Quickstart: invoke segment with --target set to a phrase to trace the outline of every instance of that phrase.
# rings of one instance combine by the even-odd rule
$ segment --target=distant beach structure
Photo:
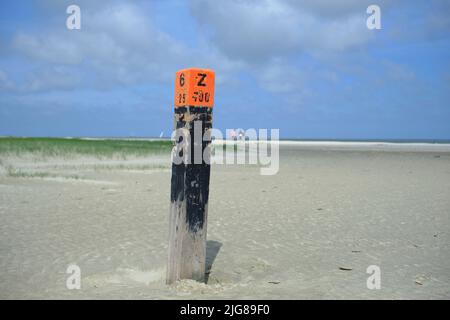
[[[244,130],[240,129],[236,129],[238,130],[231,130],[229,133],[229,138],[232,140],[236,140],[234,141],[241,140],[249,140],[249,139],[246,135]]]

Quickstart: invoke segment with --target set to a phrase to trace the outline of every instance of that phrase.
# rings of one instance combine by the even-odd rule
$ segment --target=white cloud
[[[278,61],[274,61],[259,71],[260,73],[259,77],[260,81],[262,87],[267,90],[275,93],[300,92],[304,86],[305,80],[305,75],[304,71],[298,69],[284,63]]]
[[[90,88],[110,88],[116,85],[152,82],[171,83],[177,69],[192,66],[203,66],[216,70],[218,85],[234,85],[239,83],[238,74],[243,71],[253,75],[263,89],[275,93],[287,93],[298,94],[299,87],[307,88],[311,79],[338,82],[336,72],[355,73],[359,63],[348,55],[356,48],[363,52],[374,33],[367,30],[365,21],[367,17],[366,8],[372,1],[364,0],[344,0],[340,1],[312,0],[302,1],[286,0],[276,1],[272,0],[220,1],[194,0],[190,5],[192,15],[199,22],[198,47],[190,48],[187,37],[184,43],[154,25],[152,17],[155,13],[147,6],[139,2],[123,3],[115,1],[100,5],[83,0],[80,5],[82,9],[82,30],[68,31],[65,27],[49,29],[38,33],[17,33],[13,40],[13,49],[40,64],[40,69],[32,71],[25,79],[25,83],[15,86],[25,90],[36,91],[54,88],[61,89],[78,88],[83,85]],[[309,68],[295,64],[306,56],[320,62],[315,67]],[[63,7],[64,1],[45,0],[44,5],[52,8]],[[10,79],[7,85],[1,78],[3,90],[12,89]],[[384,11],[389,6],[385,1],[378,1]]]
[[[12,44],[13,48],[30,58],[40,60],[51,63],[72,64],[77,64],[81,62],[82,56],[82,49],[74,43],[63,39],[58,35],[47,35],[40,37],[23,33],[18,33],[14,38]]]
[[[32,59],[52,65],[88,65],[92,74],[104,85],[111,83],[132,83],[142,81],[163,81],[173,77],[177,63],[183,63],[190,56],[189,49],[181,45],[167,34],[158,30],[152,25],[148,16],[133,4],[118,4],[110,7],[106,6],[99,11],[91,11],[87,9],[82,11],[82,26],[81,30],[70,31],[63,28],[49,30],[45,33],[34,34],[26,33],[17,33],[13,40],[13,48],[18,52]]]
[[[394,63],[394,62],[388,60],[384,60],[380,62],[382,67],[383,67],[387,77],[394,80],[399,80],[404,82],[417,79],[416,78],[416,76],[413,70],[405,64]]]
[[[315,16],[327,19],[331,19],[344,18],[353,15],[365,15],[367,7],[372,4],[376,4],[382,7],[383,9],[387,9],[395,0],[345,0],[304,0],[300,1],[296,0],[285,0],[294,10],[301,11],[306,11]]]
[[[107,88],[119,84],[130,84],[148,82],[172,82],[177,69],[193,66],[201,66],[215,69],[218,74],[217,84],[230,83],[236,80],[232,74],[241,68],[242,64],[231,60],[215,47],[203,42],[200,48],[194,49],[174,38],[169,34],[157,28],[152,22],[152,13],[146,6],[139,6],[135,3],[125,3],[113,2],[103,6],[91,6],[87,3],[81,6],[82,14],[81,30],[68,31],[65,27],[57,28],[52,28],[40,33],[20,32],[15,35],[12,44],[13,50],[39,63],[47,63],[50,69],[55,66],[62,66],[69,74],[83,68],[85,75],[84,84],[90,86],[94,85],[98,88]],[[55,84],[50,78],[44,77],[37,83],[27,87],[31,89],[48,87]],[[50,7],[61,6],[59,2],[47,1],[45,5]],[[45,79],[49,80],[48,85],[44,84]],[[73,86],[81,84],[72,82]]]
[[[250,63],[264,63],[272,58],[287,56],[304,52],[312,53],[323,50],[344,50],[363,45],[372,37],[366,26],[366,8],[361,1],[349,0],[344,1],[343,8],[334,1],[276,1],[272,0],[256,1],[227,1],[215,2],[204,0],[196,0],[191,3],[191,11],[204,29],[210,30],[212,42],[223,52],[233,59],[242,59]]]
[[[10,80],[8,75],[5,71],[1,70],[0,71],[0,90],[10,90],[14,89],[14,82]]]
[[[45,91],[70,89],[80,84],[81,76],[78,72],[71,70],[66,67],[56,66],[51,66],[49,67],[36,69],[28,73],[22,81],[15,81],[11,79],[5,71],[0,70],[0,91],[19,93],[41,92]]]

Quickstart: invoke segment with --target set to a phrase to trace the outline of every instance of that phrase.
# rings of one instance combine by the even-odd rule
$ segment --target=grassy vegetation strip
[[[74,138],[29,138],[7,137],[0,137],[0,155],[19,155],[27,153],[36,153],[51,157],[54,156],[65,156],[74,154],[101,157],[124,156],[132,155],[141,156],[158,153],[166,153],[170,152],[172,145],[171,141],[165,140],[156,140],[152,141],[144,140],[127,140],[111,139],[97,140]]]

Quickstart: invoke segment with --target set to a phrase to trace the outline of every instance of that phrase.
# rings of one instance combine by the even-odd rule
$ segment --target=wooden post
[[[206,69],[189,68],[181,70],[176,73],[175,88],[175,104],[174,129],[184,133],[176,136],[175,147],[172,158],[171,197],[169,231],[169,250],[166,283],[170,284],[180,279],[190,279],[205,282],[207,214],[209,190],[210,168],[209,161],[202,156],[209,155],[209,147],[210,141],[203,141],[203,136],[212,126],[212,111],[214,95],[214,71]],[[183,155],[182,162],[174,161],[175,154],[179,158]]]

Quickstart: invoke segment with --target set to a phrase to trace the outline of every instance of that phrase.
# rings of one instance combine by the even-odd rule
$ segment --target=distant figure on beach
[[[237,135],[235,130],[231,130],[229,134],[231,139],[233,140],[237,140]]]
[[[229,134],[230,139],[234,140],[235,141],[239,140],[244,141],[250,140],[249,139],[249,137],[247,137],[244,130],[240,129],[236,130],[231,130]]]

